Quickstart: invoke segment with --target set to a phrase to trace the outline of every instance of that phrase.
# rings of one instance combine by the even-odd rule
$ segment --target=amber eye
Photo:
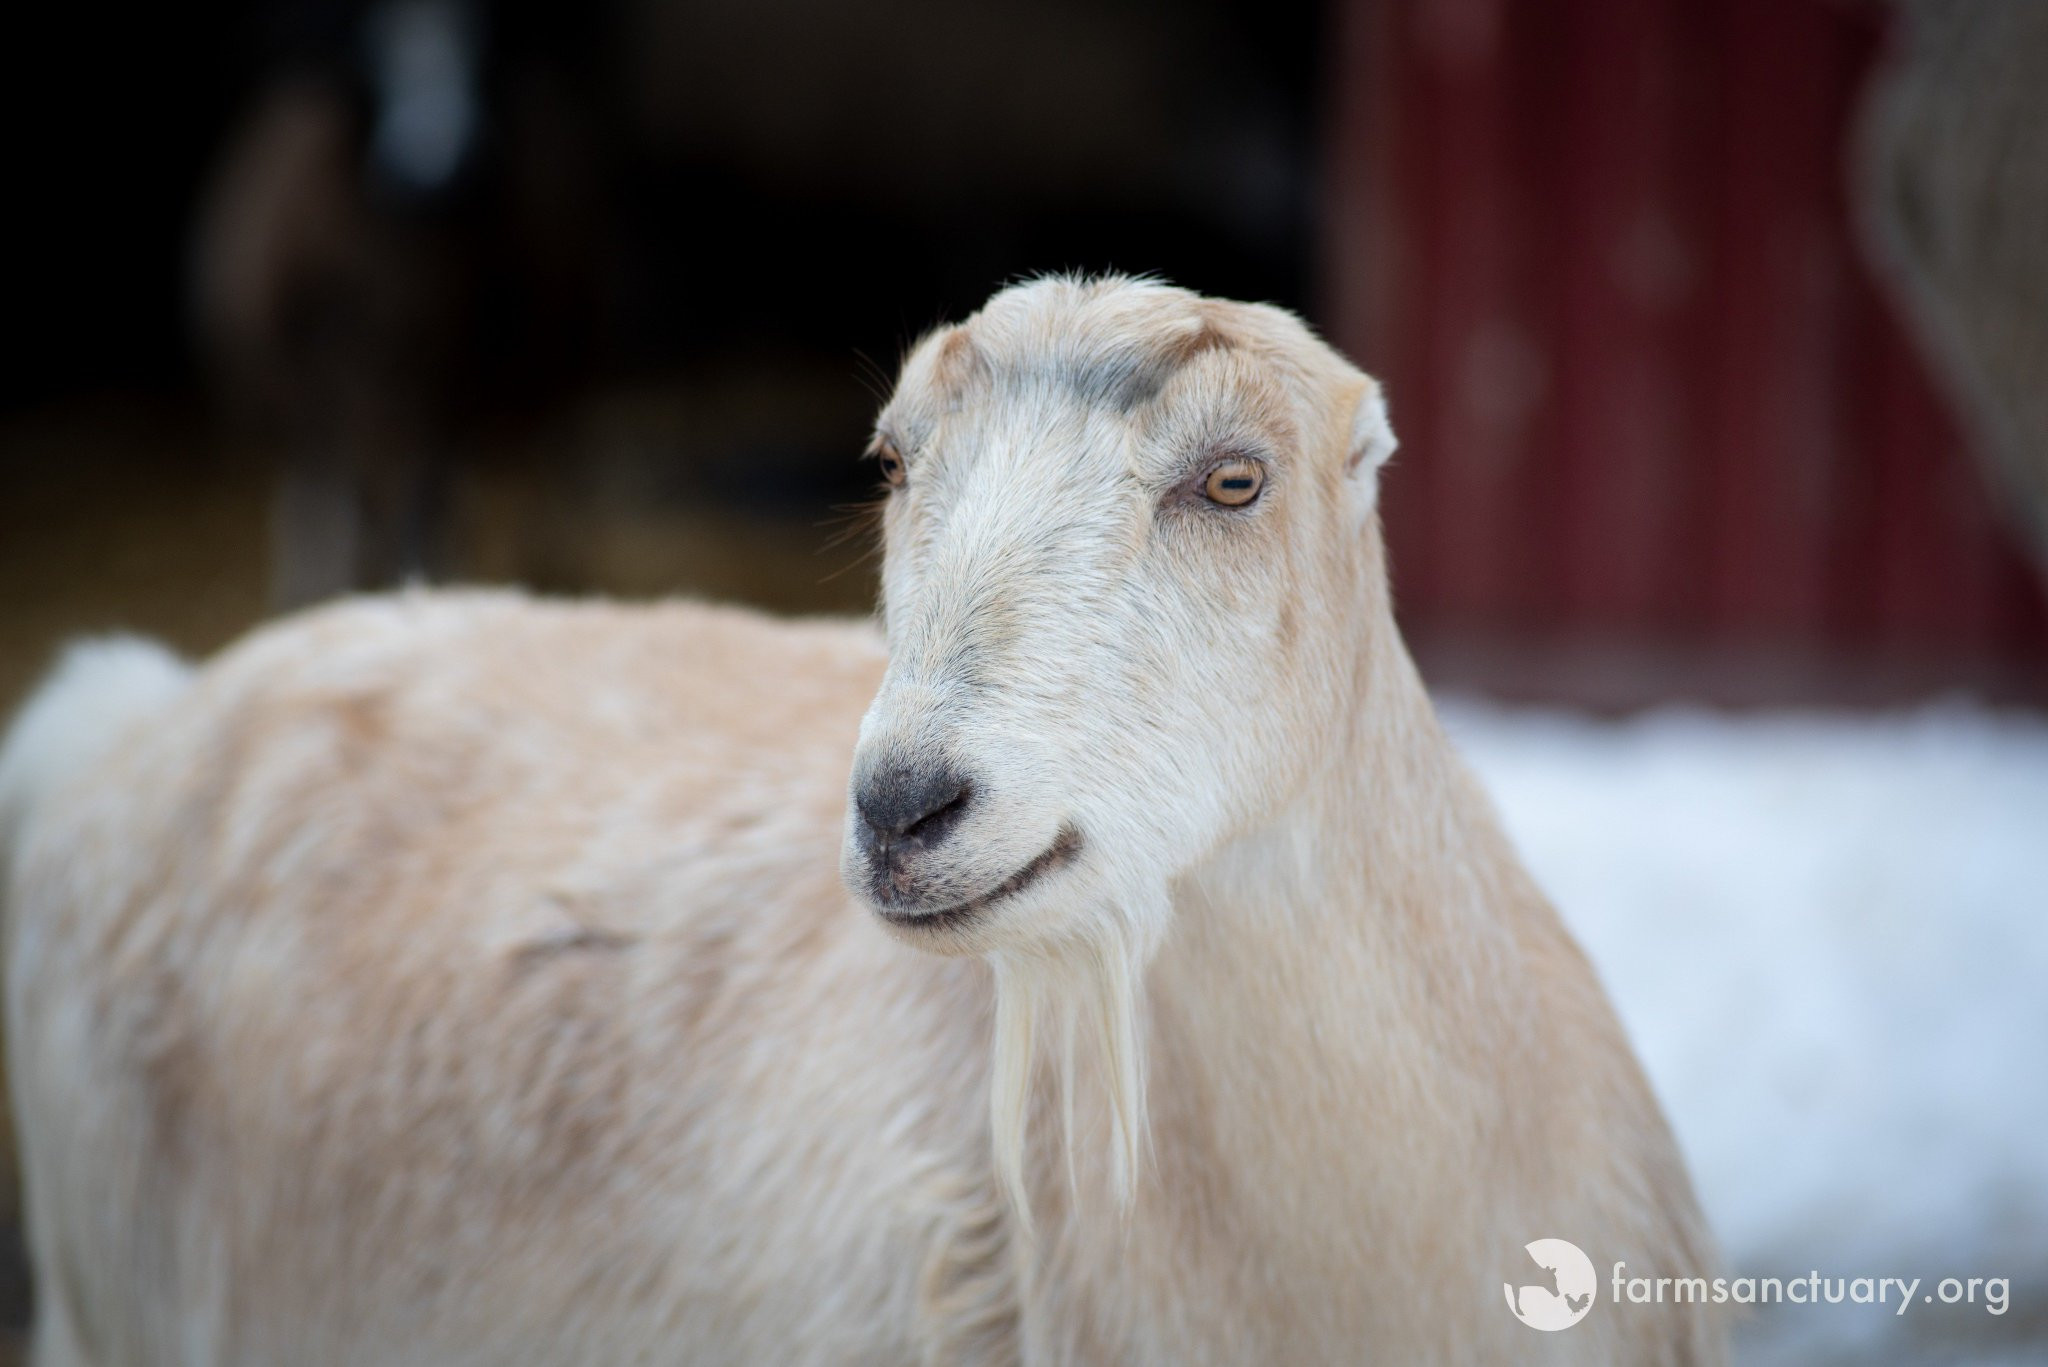
[[[1203,486],[1205,496],[1214,503],[1230,507],[1243,507],[1256,499],[1262,490],[1264,477],[1263,469],[1259,463],[1248,459],[1236,458],[1223,461],[1209,471]]]
[[[877,443],[875,454],[878,465],[885,480],[892,486],[900,486],[905,481],[906,469],[903,459],[892,443],[884,440]]]

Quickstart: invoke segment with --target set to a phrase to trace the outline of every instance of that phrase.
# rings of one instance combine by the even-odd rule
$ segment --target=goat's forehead
[[[1236,328],[1224,305],[1179,291],[1125,287],[1137,298],[1091,296],[1071,285],[1057,293],[1035,285],[1021,302],[1004,295],[965,323],[937,330],[913,349],[881,421],[885,431],[915,447],[961,418],[1031,415],[1041,421],[1122,421],[1141,426],[1158,419],[1161,410],[1244,408],[1269,414],[1285,404],[1282,387],[1255,340]]]
[[[1146,392],[1131,398],[1132,372],[1112,359],[1070,367],[1015,368],[997,373],[931,403],[933,393],[904,386],[882,418],[883,433],[932,472],[979,467],[1050,472],[1092,468],[1103,474],[1161,475],[1197,447],[1235,448],[1276,458],[1293,449],[1296,426],[1287,394],[1262,368],[1240,356],[1220,351],[1187,364],[1163,381],[1140,380]]]

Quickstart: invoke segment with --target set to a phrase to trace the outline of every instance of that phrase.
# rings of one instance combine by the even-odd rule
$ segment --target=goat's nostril
[[[859,785],[856,801],[860,816],[874,838],[885,841],[915,837],[929,842],[944,834],[973,795],[971,782],[945,765],[882,766]]]
[[[942,820],[956,813],[966,805],[970,789],[966,783],[960,783],[954,787],[952,794],[937,802],[902,830],[902,834],[913,835],[928,830]]]

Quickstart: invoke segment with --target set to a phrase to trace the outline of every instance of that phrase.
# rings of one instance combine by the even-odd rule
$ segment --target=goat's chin
[[[993,913],[955,920],[946,917],[906,918],[896,914],[882,912],[871,907],[874,917],[891,937],[913,949],[948,957],[984,957],[1016,942],[1021,937],[1014,918],[1007,913]]]

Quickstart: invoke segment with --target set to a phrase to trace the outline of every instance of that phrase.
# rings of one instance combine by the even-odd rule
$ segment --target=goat
[[[1712,1257],[1679,1154],[1595,978],[1446,742],[1392,620],[1375,503],[1392,439],[1380,390],[1288,313],[1129,280],[1049,278],[1012,288],[914,348],[875,431],[887,492],[881,624],[772,620],[733,608],[540,603],[510,592],[414,593],[346,602],[266,628],[194,674],[141,641],[84,647],[28,706],[0,762],[0,808],[12,847],[6,1017],[38,1297],[38,1367],[229,1364],[1721,1362],[1723,1329],[1706,1306],[1600,1304],[1566,1332],[1538,1333],[1498,1304],[1540,1237],[1675,1277],[1708,1274]]]

